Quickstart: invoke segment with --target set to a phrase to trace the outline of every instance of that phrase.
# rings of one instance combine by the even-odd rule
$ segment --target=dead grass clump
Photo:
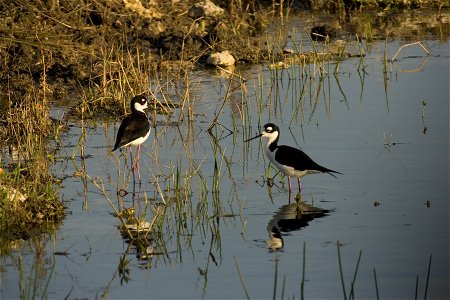
[[[0,240],[0,244],[5,245],[10,244],[1,242],[17,239],[26,239],[37,234],[53,230],[61,221],[65,213],[65,209],[54,188],[54,179],[50,172],[53,153],[49,149],[49,141],[56,138],[58,133],[58,125],[49,116],[49,101],[48,97],[50,93],[47,81],[48,66],[50,66],[51,56],[49,52],[41,51],[38,64],[40,68],[40,84],[31,83],[20,96],[14,95],[15,91],[5,88],[9,97],[4,100],[5,107],[0,113],[0,149],[4,152],[8,152],[9,156],[4,161],[4,168],[11,172],[3,171],[0,175]],[[2,252],[7,250],[0,248]]]
[[[42,233],[54,231],[61,222],[65,214],[65,207],[59,199],[52,185],[51,181],[46,183],[36,184],[27,176],[22,175],[19,168],[13,172],[0,175],[0,244],[4,245],[8,245],[10,241],[21,239],[25,240]],[[7,252],[6,249],[1,249],[0,253]]]

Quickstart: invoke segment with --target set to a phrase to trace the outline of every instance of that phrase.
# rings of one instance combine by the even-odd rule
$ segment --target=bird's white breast
[[[313,173],[309,170],[297,170],[290,166],[289,166],[282,164],[275,160],[276,151],[279,149],[275,149],[274,151],[270,151],[269,147],[266,147],[265,152],[271,163],[285,175],[287,176],[294,177],[301,177],[308,174]]]
[[[151,130],[151,128],[144,137],[140,137],[127,144],[122,146],[121,148],[129,146],[137,146],[145,142],[148,138],[150,134]]]
[[[141,144],[146,140],[147,140],[150,134],[151,130],[151,128],[144,137],[141,137],[132,142],[133,145],[137,145]]]

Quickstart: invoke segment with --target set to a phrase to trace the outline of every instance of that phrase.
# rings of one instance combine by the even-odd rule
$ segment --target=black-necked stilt
[[[334,177],[337,177],[332,173],[341,174],[341,173],[321,166],[315,162],[306,154],[301,150],[290,146],[284,145],[278,146],[278,144],[280,133],[278,126],[272,123],[264,124],[264,131],[258,135],[245,141],[246,142],[260,137],[264,137],[268,139],[267,143],[265,147],[265,152],[270,161],[284,174],[288,176],[289,192],[292,192],[290,177],[297,177],[299,189],[301,191],[300,177],[310,174],[321,173],[327,173]]]
[[[131,101],[131,114],[126,117],[122,122],[117,133],[116,141],[113,150],[125,147],[130,146],[130,155],[132,163],[132,168],[134,171],[134,164],[132,156],[132,146],[138,146],[138,149],[136,161],[136,168],[138,172],[139,179],[140,181],[140,173],[138,161],[139,161],[140,151],[141,144],[149,137],[151,129],[149,121],[144,111],[148,106],[148,100],[142,95],[137,95]]]

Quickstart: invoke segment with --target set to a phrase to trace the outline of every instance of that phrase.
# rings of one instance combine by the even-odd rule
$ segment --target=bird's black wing
[[[113,151],[123,146],[140,137],[144,137],[150,128],[150,125],[146,115],[142,113],[140,113],[132,117],[132,115],[128,115],[122,122],[117,133],[116,142]]]
[[[275,155],[275,160],[282,164],[287,166],[292,167],[297,170],[304,171],[304,170],[317,171],[328,173],[333,176],[335,176],[330,173],[335,173],[342,174],[338,172],[324,167],[320,165],[315,162],[305,153],[301,150],[287,145],[283,145],[278,147]]]

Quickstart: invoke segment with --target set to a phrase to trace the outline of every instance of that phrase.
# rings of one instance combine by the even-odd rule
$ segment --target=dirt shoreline
[[[285,16],[301,9],[309,9],[311,13],[322,9],[337,16],[341,22],[351,23],[352,17],[375,8],[376,22],[383,22],[383,18],[392,17],[402,10],[422,7],[443,9],[449,6],[448,1],[398,1],[387,6],[384,1],[369,1],[373,6],[361,5],[362,1],[310,1],[291,7],[280,7],[269,1],[240,1],[241,7],[237,6],[238,1],[217,1],[217,5],[223,8],[224,14],[217,17],[202,17],[194,19],[188,11],[196,1],[150,1],[147,7],[137,0],[97,1],[85,4],[71,1],[46,2],[36,1],[7,1],[0,5],[1,24],[0,29],[0,55],[3,65],[0,75],[1,91],[0,104],[4,108],[25,98],[29,86],[44,83],[52,87],[48,89],[50,99],[57,101],[81,87],[88,87],[104,91],[95,96],[109,98],[105,93],[105,82],[115,80],[124,64],[133,64],[137,69],[145,67],[155,73],[169,69],[178,70],[204,66],[208,54],[215,51],[230,50],[238,63],[259,63],[268,57],[259,44],[259,36],[271,22],[280,21],[281,15]],[[110,112],[124,113],[122,107],[108,107]],[[284,14],[280,14],[279,9],[283,9]],[[124,99],[119,99],[118,104]]]

